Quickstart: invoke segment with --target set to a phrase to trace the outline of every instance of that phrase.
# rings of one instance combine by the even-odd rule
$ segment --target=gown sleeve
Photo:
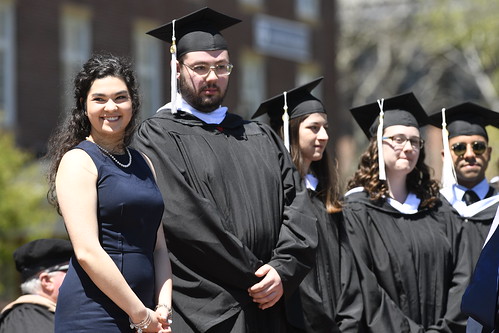
[[[336,319],[341,332],[346,333],[357,333],[368,332],[364,326],[364,303],[362,299],[362,295],[360,281],[357,264],[355,262],[353,252],[345,228],[343,219],[332,223],[337,223],[341,249],[340,253],[341,271],[340,279],[341,283],[341,290],[337,304]]]
[[[314,266],[316,250],[318,245],[317,224],[317,220],[312,213],[313,209],[307,190],[302,181],[301,177],[294,164],[282,141],[271,129],[267,128],[267,134],[275,144],[279,151],[280,161],[280,166],[284,190],[283,211],[283,219],[279,234],[279,237],[271,259],[268,264],[275,268],[282,280],[284,291],[286,297],[294,292],[310,270]]]
[[[454,212],[443,204],[440,208],[438,221],[442,224],[448,239],[451,244],[453,263],[452,279],[448,293],[447,308],[445,315],[436,324],[429,327],[427,332],[466,332],[467,316],[462,313],[460,307],[462,297],[469,283],[473,269],[473,246],[476,245],[474,241],[470,241],[469,235],[466,231],[466,226]]]
[[[363,304],[357,272],[344,227],[341,212],[328,214],[320,198],[312,196],[312,200],[318,220],[319,242],[317,250],[315,267],[311,270],[300,285],[297,294],[301,295],[298,300],[294,298],[287,303],[288,309],[288,322],[292,325],[302,328],[307,332],[322,333],[365,333],[363,326]],[[303,317],[303,323],[300,322],[300,317]]]

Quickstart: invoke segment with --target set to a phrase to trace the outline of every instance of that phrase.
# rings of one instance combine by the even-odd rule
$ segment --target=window
[[[263,3],[263,0],[239,0],[240,4],[244,6],[251,7],[259,8],[262,7]]]
[[[262,57],[255,54],[249,51],[242,52],[240,75],[237,76],[241,79],[240,89],[241,103],[242,109],[237,112],[244,118],[249,119],[257,109],[265,97],[266,85],[265,86],[266,78],[265,65]],[[237,66],[234,70],[240,70]]]
[[[295,8],[296,16],[300,19],[307,21],[319,21],[319,16],[320,8],[319,10],[320,0],[295,0]]]
[[[308,65],[302,65],[298,67],[297,71],[296,84],[295,86],[297,87],[312,81],[316,79],[322,75],[318,67],[312,64]],[[323,83],[321,83],[312,91],[312,95],[322,100]]]
[[[155,113],[157,109],[166,103],[162,98],[163,87],[162,82],[162,73],[164,73],[165,63],[169,69],[169,58],[165,58],[162,46],[168,45],[146,34],[146,32],[156,28],[158,24],[151,22],[139,20],[135,23],[133,35],[134,59],[135,69],[140,88],[142,117],[145,118]]]
[[[72,85],[72,80],[81,67],[88,59],[91,55],[91,16],[90,12],[86,7],[71,5],[63,5],[60,26],[61,53],[62,73],[62,79],[63,87],[68,87],[64,95],[63,106],[63,110],[67,110],[72,107],[74,103],[71,89]]]
[[[14,15],[14,7],[11,1],[7,0],[0,0],[0,127],[13,127],[15,119],[15,70]]]
[[[256,49],[263,54],[274,56],[298,62],[307,62],[311,57],[311,31],[309,26],[303,23],[266,15],[260,14],[254,17],[253,29],[254,43]]]

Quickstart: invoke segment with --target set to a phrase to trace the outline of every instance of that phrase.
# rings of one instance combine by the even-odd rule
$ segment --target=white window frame
[[[296,78],[296,87],[303,85],[312,81],[316,79],[322,75],[319,67],[314,64],[304,65],[298,66]],[[323,84],[323,80],[312,92],[312,94],[319,99],[322,100],[324,82]]]
[[[263,0],[239,0],[239,3],[244,6],[256,8],[260,8],[263,7]]]
[[[238,68],[234,69],[241,72],[238,76],[240,79],[240,88],[239,95],[241,99],[240,103],[242,109],[237,111],[244,119],[250,119],[261,103],[265,99],[266,85],[266,77],[265,58],[249,50],[244,50],[241,55]]]
[[[15,126],[16,112],[16,63],[15,34],[15,10],[12,0],[0,0],[0,52],[3,56],[0,59],[0,78],[2,81],[0,85],[0,127],[5,128],[12,128]]]
[[[169,69],[169,59],[165,59],[163,48],[166,44],[146,34],[146,32],[156,28],[159,24],[144,19],[140,19],[134,22],[133,33],[133,42],[134,64],[138,82],[140,87],[141,99],[141,114],[143,119],[154,114],[165,102],[163,99],[163,76],[166,62]]]
[[[84,6],[66,4],[62,6],[60,22],[60,39],[61,43],[60,56],[62,68],[62,82],[66,92],[63,96],[62,104],[63,110],[68,110],[74,106],[73,93],[72,89],[74,77],[91,55],[92,50],[91,10]]]
[[[295,0],[295,12],[297,17],[302,20],[309,21],[319,21],[320,17],[320,0]]]
[[[257,51],[264,54],[273,56],[298,62],[308,62],[312,57],[311,49],[312,39],[312,32],[310,26],[302,22],[290,20],[264,14],[256,14],[253,19],[253,30],[254,46]]]

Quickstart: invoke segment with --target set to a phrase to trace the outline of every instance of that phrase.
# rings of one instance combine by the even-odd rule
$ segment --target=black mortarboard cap
[[[489,125],[499,128],[499,113],[471,102],[467,102],[453,106],[449,108],[445,108],[445,117],[447,126],[448,136],[450,138],[457,136],[464,135],[468,136],[475,135],[479,135],[488,139],[488,136],[485,127]],[[437,112],[429,116],[432,124],[438,127],[442,127],[442,112]]]
[[[293,89],[286,92],[286,103],[288,108],[289,118],[291,119],[308,114],[317,113],[326,113],[323,105],[320,100],[313,96],[310,92],[323,80],[323,76],[316,79],[299,87]],[[282,116],[284,112],[283,108],[285,103],[284,97],[284,93],[282,93],[261,103],[261,104],[255,113],[251,118],[255,118],[267,113],[270,118],[274,121],[282,120]]]
[[[429,119],[427,114],[413,93],[411,92],[382,100],[384,116],[383,123],[383,129],[395,125],[413,126],[418,128],[429,123]],[[373,137],[376,133],[379,121],[380,107],[377,101],[366,105],[355,107],[350,110],[354,118],[368,138]]]
[[[23,282],[34,276],[39,272],[45,269],[68,262],[73,254],[73,249],[71,244],[68,240],[60,239],[38,239],[25,244],[16,249],[13,254],[16,268],[21,274]]]
[[[175,36],[177,48],[177,58],[189,52],[198,51],[227,50],[227,44],[220,31],[242,21],[226,15],[206,7],[175,20],[174,24],[170,22],[146,33],[150,35],[172,44],[173,29],[175,29]]]
[[[271,126],[275,131],[282,126],[283,128],[283,138],[285,146],[289,151],[290,147],[289,128],[289,120],[295,118],[305,115],[315,113],[326,113],[322,103],[315,97],[310,92],[323,80],[323,76],[316,79],[299,87],[293,89],[273,97],[263,102],[252,117],[255,118],[264,114],[267,113],[270,118]]]

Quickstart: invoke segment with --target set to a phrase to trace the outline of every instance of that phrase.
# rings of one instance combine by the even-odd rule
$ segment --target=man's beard
[[[222,103],[226,92],[222,92],[219,87],[215,84],[206,84],[199,88],[199,92],[206,88],[216,88],[220,91],[220,95],[212,96],[201,96],[201,94],[189,85],[187,83],[185,77],[181,75],[179,81],[179,90],[183,98],[186,102],[197,110],[201,112],[208,113],[213,111],[219,107]]]

